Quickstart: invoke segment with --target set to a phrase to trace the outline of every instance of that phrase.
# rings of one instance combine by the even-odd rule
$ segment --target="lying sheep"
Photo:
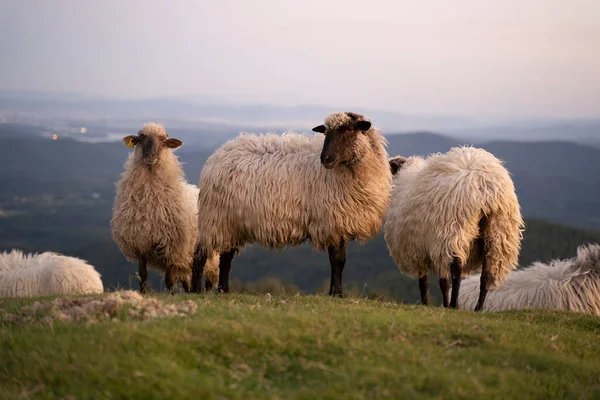
[[[388,204],[391,185],[391,175],[385,149],[386,141],[364,116],[350,112],[330,114],[322,124],[312,130],[325,135],[308,135],[288,133],[283,135],[267,134],[263,135],[243,134],[220,147],[207,159],[199,180],[198,223],[200,227],[197,252],[192,282],[200,278],[207,255],[219,250],[221,256],[219,285],[222,291],[229,292],[229,277],[234,253],[248,243],[256,243],[268,248],[275,249],[299,245],[309,240],[315,249],[321,251],[328,250],[331,267],[330,295],[342,295],[342,272],[345,264],[346,244],[353,238],[363,242],[373,237],[380,231]],[[193,285],[193,290],[199,290],[199,285]]]
[[[24,254],[19,250],[12,250],[10,253],[6,252],[0,253],[0,297],[34,297],[56,295],[81,294],[95,294],[103,292],[103,285],[99,273],[85,261],[77,258],[60,255],[52,252],[46,252],[39,254]]]
[[[578,247],[577,257],[566,260],[555,260],[548,264],[537,262],[526,269],[510,272],[502,286],[489,292],[482,311],[496,311],[530,309],[559,309],[592,314],[600,316],[600,245],[595,244]],[[462,281],[458,302],[460,307],[473,307],[477,301],[479,276],[474,276]]]
[[[191,269],[198,228],[197,221],[197,211],[198,187],[186,183],[183,171],[177,158],[170,149],[175,149],[183,145],[179,139],[169,138],[164,128],[157,124],[151,123],[145,125],[136,136],[127,136],[122,139],[128,147],[136,149],[128,158],[125,164],[125,170],[116,186],[116,194],[111,222],[112,236],[125,257],[131,260],[138,260],[139,268],[140,289],[141,293],[146,293],[147,266],[164,272],[166,286],[172,293],[175,279],[181,281],[185,291],[189,292]],[[214,270],[218,261],[213,260],[210,264]]]
[[[384,237],[391,255],[401,271],[419,279],[422,304],[428,304],[427,273],[431,272],[439,276],[444,306],[448,306],[449,277],[452,277],[452,293],[450,307],[456,308],[460,286],[461,276],[470,274],[481,268],[480,291],[475,311],[481,310],[488,290],[501,284],[510,270],[516,269],[524,225],[514,186],[508,172],[497,158],[485,150],[469,147],[457,147],[444,154],[437,154],[425,159],[418,157],[397,157],[390,160],[390,167],[395,176],[391,203],[385,225]]]

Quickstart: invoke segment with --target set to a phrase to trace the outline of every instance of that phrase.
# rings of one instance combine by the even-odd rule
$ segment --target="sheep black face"
[[[406,158],[401,156],[398,156],[393,158],[389,159],[389,162],[392,175],[395,175],[403,166],[407,159]]]
[[[179,147],[182,145],[182,141],[174,138],[168,138],[168,135],[164,129],[158,125],[149,125],[139,131],[137,136],[130,135],[123,138],[123,141],[127,147],[134,148],[136,149],[137,162],[145,164],[148,168],[152,168],[159,161],[161,152],[168,148],[174,149]]]
[[[313,128],[314,132],[322,133],[326,135],[320,158],[322,164],[326,169],[331,169],[340,164],[344,164],[350,166],[359,161],[365,150],[365,146],[369,146],[369,139],[363,134],[371,128],[371,122],[365,120],[363,116],[352,112],[345,113],[335,113],[326,118],[325,124]]]

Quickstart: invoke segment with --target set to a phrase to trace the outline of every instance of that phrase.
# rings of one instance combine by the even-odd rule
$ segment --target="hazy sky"
[[[0,0],[0,90],[26,90],[75,92],[119,97],[212,96],[228,100],[292,105],[313,103],[338,107],[379,108],[409,113],[465,115],[554,116],[600,116],[600,0],[441,0],[437,1],[317,0],[286,1],[282,0],[162,0]]]

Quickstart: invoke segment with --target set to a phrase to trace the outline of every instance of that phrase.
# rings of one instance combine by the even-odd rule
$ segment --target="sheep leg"
[[[181,284],[185,292],[188,293],[190,292],[190,280],[188,276],[185,277],[180,279]]]
[[[165,283],[167,287],[169,294],[174,295],[174,282],[173,271],[173,267],[169,265],[166,269],[165,274]]]
[[[213,287],[213,283],[210,280],[206,279],[205,284],[205,288],[206,292],[208,292],[212,291]]]
[[[480,292],[478,301],[474,310],[478,312],[483,309],[483,307],[490,283],[492,279],[487,261],[488,254],[485,243],[486,231],[488,227],[488,220],[485,216],[480,220],[479,227],[480,233],[480,237],[478,240],[478,246],[479,250],[483,253],[482,262],[482,271],[480,281]]]
[[[455,258],[451,265],[452,285],[452,289],[450,307],[456,309],[459,307],[457,305],[459,292],[461,281],[461,274],[462,266],[459,260]]]
[[[429,305],[428,296],[428,280],[427,273],[425,273],[419,277],[419,285],[422,305]]]
[[[328,249],[330,265],[331,265],[331,276],[329,296],[334,296],[343,297],[342,286],[342,275],[346,260],[346,242],[342,239],[339,246],[330,246]]]
[[[138,263],[138,273],[139,277],[140,293],[144,294],[147,293],[147,287],[146,285],[148,273],[147,270],[147,261],[146,257],[143,256],[139,258]]]
[[[483,309],[483,305],[485,301],[489,286],[490,278],[491,278],[487,264],[485,256],[482,264],[482,272],[480,280],[480,291],[479,298],[474,311],[478,312]]]
[[[202,277],[207,259],[206,252],[200,250],[198,245],[195,250],[193,262],[192,267],[192,278],[191,285],[192,283],[191,293],[201,293],[201,283]]]
[[[440,288],[442,293],[443,306],[444,308],[448,308],[449,304],[449,282],[447,278],[440,278],[439,281]]]
[[[218,288],[219,292],[224,293],[229,293],[229,281],[231,270],[231,265],[236,249],[231,250],[220,254],[219,271],[219,281]]]

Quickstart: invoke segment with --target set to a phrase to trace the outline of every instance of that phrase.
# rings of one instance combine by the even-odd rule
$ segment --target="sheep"
[[[536,262],[526,269],[514,271],[509,273],[503,285],[497,289],[489,291],[483,311],[496,311],[530,309],[559,309],[592,314],[600,316],[600,244],[590,244],[577,247],[577,257],[566,260],[555,260],[547,264]],[[458,302],[460,307],[471,307],[475,304],[477,297],[477,290],[478,276],[473,276],[462,281]]]
[[[100,274],[90,265],[85,261],[78,258],[65,256],[52,252],[25,254],[19,250],[14,249],[10,252],[0,252],[0,297],[31,297],[57,295],[82,294],[95,294],[102,293],[104,289]]]
[[[442,294],[444,307],[448,307],[449,278],[452,277],[452,293],[449,306],[457,309],[461,278],[481,269],[480,292],[475,311],[481,311],[488,290],[501,284],[510,270],[516,269],[524,225],[518,200],[512,179],[500,160],[485,150],[471,147],[457,147],[444,154],[435,154],[426,159],[419,157],[396,157],[390,159],[390,169],[394,176],[391,202],[384,228],[384,238],[391,256],[400,270],[412,277],[418,277],[422,303],[428,305],[427,273],[431,272],[440,277],[439,283]]]
[[[329,115],[323,124],[311,129],[322,135],[308,135],[287,132],[280,136],[272,133],[258,135],[245,133],[225,143],[210,156],[203,167],[199,181],[198,216],[199,234],[192,280],[193,290],[200,290],[194,283],[201,276],[207,253],[220,252],[219,290],[228,293],[232,256],[247,244],[258,244],[271,249],[278,249],[310,242],[316,251],[328,251],[331,270],[330,295],[342,297],[342,274],[346,258],[346,245],[350,240],[367,241],[381,230],[390,195],[391,175],[385,148],[387,142],[367,117],[351,112],[341,112]]]
[[[180,140],[170,137],[162,125],[148,122],[136,136],[131,135],[123,138],[123,142],[129,147],[134,149],[125,163],[123,175],[116,185],[116,191],[111,222],[112,237],[127,260],[138,260],[140,292],[146,293],[147,267],[164,272],[166,286],[172,294],[175,280],[180,280],[185,291],[189,293],[191,269],[198,230],[197,211],[198,188],[186,182],[182,168],[177,158],[170,149],[175,149],[183,145]],[[218,254],[213,254],[208,273],[215,274]],[[207,287],[212,281],[207,280]]]

